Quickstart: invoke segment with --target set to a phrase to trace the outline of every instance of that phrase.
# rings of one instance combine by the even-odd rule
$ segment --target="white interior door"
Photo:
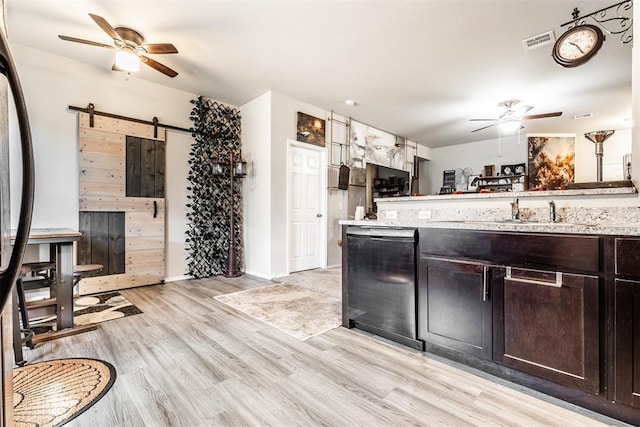
[[[321,152],[311,149],[306,149],[302,147],[292,146],[290,160],[290,216],[290,272],[319,268],[321,264],[321,228],[322,220],[320,186],[321,174]]]

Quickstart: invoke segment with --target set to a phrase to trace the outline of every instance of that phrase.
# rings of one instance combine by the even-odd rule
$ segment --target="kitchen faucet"
[[[558,222],[558,220],[556,212],[556,205],[554,201],[550,201],[549,204],[549,221],[553,223]]]
[[[520,219],[519,202],[517,197],[512,203],[511,201],[511,219],[514,220],[518,220]]]

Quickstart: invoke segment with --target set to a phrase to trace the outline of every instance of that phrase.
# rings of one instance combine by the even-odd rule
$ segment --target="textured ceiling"
[[[559,66],[551,59],[551,46],[525,52],[521,40],[553,29],[556,37],[566,30],[560,25],[569,20],[574,6],[587,14],[613,3],[600,1],[552,0],[329,1],[103,0],[7,0],[9,40],[100,67],[110,74],[114,54],[108,50],[59,40],[58,33],[109,44],[110,39],[87,14],[99,14],[114,26],[127,26],[140,32],[148,43],[171,42],[181,51],[176,55],[149,55],[179,72],[173,80],[145,66],[136,77],[240,106],[270,89],[432,147],[498,138],[497,128],[471,133],[479,124],[468,122],[471,117],[495,117],[502,112],[497,103],[515,97],[535,107],[529,114],[563,111],[563,117],[528,121],[524,132],[570,132],[590,126],[594,129],[621,128],[623,118],[631,116],[631,44],[621,44],[619,36],[609,35],[602,50],[587,64],[570,70]],[[577,122],[573,115],[592,112],[594,117]],[[345,99],[356,100],[356,107],[346,107]]]

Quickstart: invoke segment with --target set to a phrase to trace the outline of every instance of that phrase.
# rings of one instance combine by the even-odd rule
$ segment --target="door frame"
[[[287,139],[287,156],[286,179],[287,183],[286,190],[286,253],[287,257],[286,264],[287,274],[291,274],[291,237],[290,228],[291,224],[290,211],[290,198],[292,185],[291,178],[291,165],[293,148],[300,148],[320,153],[320,176],[318,181],[320,201],[320,212],[322,216],[320,220],[320,240],[319,244],[320,258],[320,268],[327,268],[327,241],[328,237],[327,222],[327,200],[328,196],[327,185],[327,152],[326,148],[289,139]]]

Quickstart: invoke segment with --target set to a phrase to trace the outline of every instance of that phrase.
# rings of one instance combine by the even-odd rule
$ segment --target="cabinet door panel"
[[[615,392],[615,400],[636,407],[640,407],[640,281],[617,280],[615,282]]]
[[[598,277],[564,274],[560,287],[555,281],[556,273],[514,270],[512,275],[504,278],[500,296],[495,307],[497,319],[501,321],[501,337],[497,341],[495,358],[498,362],[524,372],[595,393],[599,392],[599,352]]]
[[[488,296],[488,267],[481,264],[425,257],[421,257],[419,277],[419,313],[420,317],[419,330],[419,338],[424,340],[483,358],[491,358],[492,321],[491,306]]]

